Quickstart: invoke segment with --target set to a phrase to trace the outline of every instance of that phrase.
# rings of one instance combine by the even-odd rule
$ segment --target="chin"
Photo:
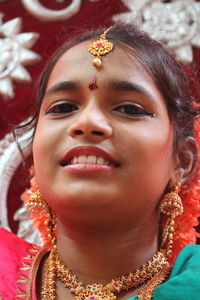
[[[112,205],[114,205],[114,198],[110,199],[110,193],[102,193],[102,190],[99,194],[96,189],[92,188],[91,189],[87,188],[78,188],[74,189],[67,187],[64,190],[63,187],[56,191],[51,193],[50,198],[48,202],[52,208],[56,210],[56,207],[62,210],[71,209],[86,209],[91,211],[92,210],[98,208],[98,209],[108,207]]]

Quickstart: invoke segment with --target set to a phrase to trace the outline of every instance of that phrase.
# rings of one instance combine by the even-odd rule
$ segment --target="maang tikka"
[[[88,49],[89,53],[97,57],[92,61],[92,63],[93,65],[98,68],[102,66],[102,63],[101,56],[105,55],[113,50],[114,45],[108,40],[106,36],[108,32],[112,27],[110,27],[102,34],[98,40],[89,44]]]

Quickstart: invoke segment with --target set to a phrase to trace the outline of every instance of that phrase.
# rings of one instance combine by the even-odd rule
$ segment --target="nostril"
[[[99,131],[92,131],[92,133],[97,135],[102,136],[103,134],[103,132]]]
[[[96,131],[94,130],[90,132],[90,134],[99,135],[97,136],[102,136],[105,134],[101,131]],[[76,130],[74,131],[75,135],[80,135],[84,134],[84,131],[80,130]]]
[[[77,130],[74,132],[78,135],[84,134],[83,133],[83,131],[81,130]]]

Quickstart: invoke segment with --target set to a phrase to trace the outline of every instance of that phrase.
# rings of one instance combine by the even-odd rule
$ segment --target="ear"
[[[178,181],[182,184],[186,182],[194,173],[197,167],[198,153],[198,149],[196,141],[193,137],[188,137],[183,140],[180,143],[177,147],[177,149],[174,155],[174,171],[173,173],[171,182],[174,186]]]

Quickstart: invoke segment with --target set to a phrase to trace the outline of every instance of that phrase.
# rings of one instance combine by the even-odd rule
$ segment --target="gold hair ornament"
[[[97,56],[92,62],[93,65],[98,68],[102,66],[102,62],[101,57],[103,55],[105,55],[113,50],[114,44],[107,40],[106,36],[108,32],[111,28],[110,26],[103,34],[102,34],[98,40],[89,44],[88,49],[89,53],[90,53],[95,56]]]

